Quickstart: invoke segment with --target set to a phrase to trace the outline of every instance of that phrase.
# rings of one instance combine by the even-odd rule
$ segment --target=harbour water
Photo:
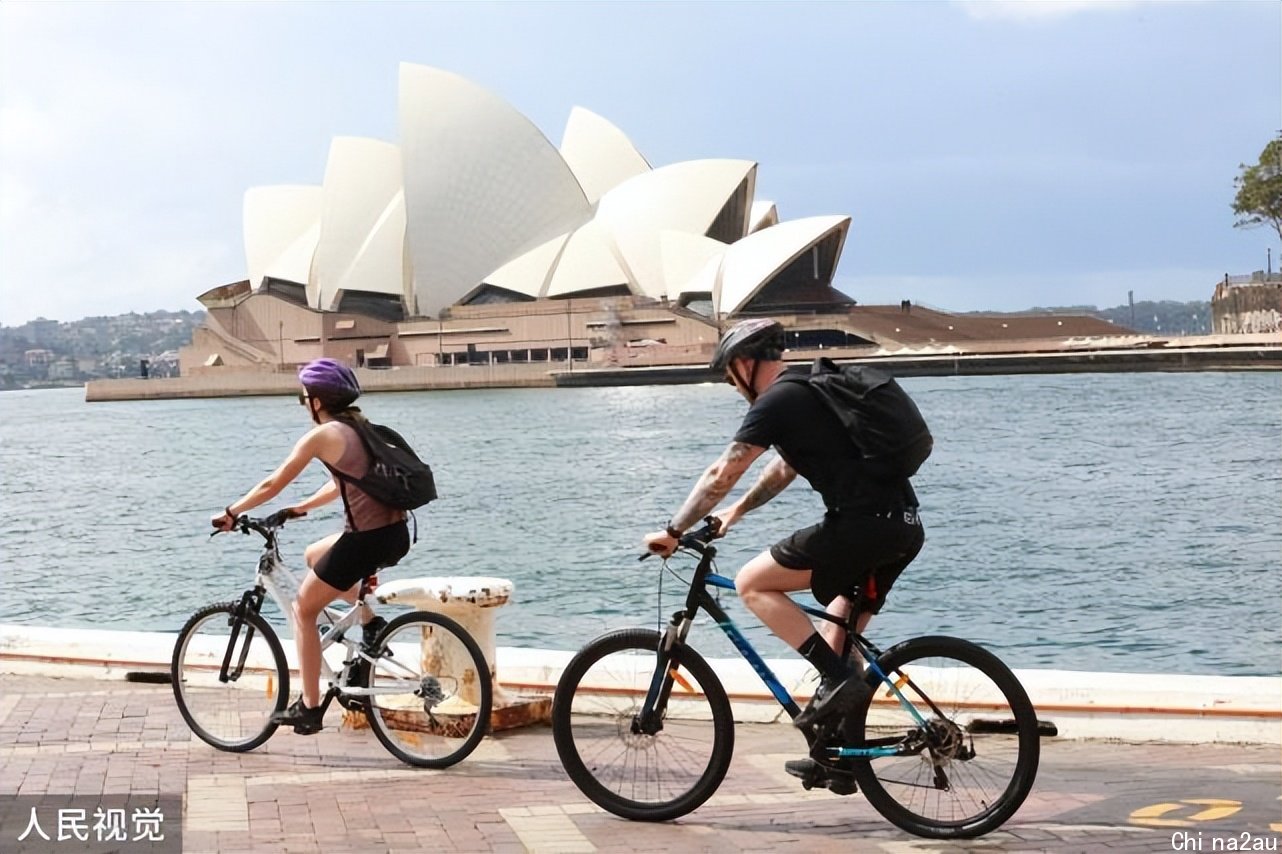
[[[904,380],[932,427],[937,449],[915,480],[928,535],[925,549],[901,579],[869,635],[882,645],[921,633],[957,634],[986,644],[1015,667],[1276,676],[1282,660],[1282,375],[1271,373],[1113,374],[925,378]],[[418,514],[419,544],[386,578],[444,574],[497,575],[514,581],[517,595],[498,620],[499,644],[572,649],[609,627],[655,624],[677,607],[683,588],[676,576],[662,576],[660,561],[636,562],[643,533],[662,525],[731,436],[746,406],[727,386],[697,386],[376,394],[364,399],[367,415],[401,429],[435,468],[442,498]],[[207,535],[209,516],[270,472],[310,422],[292,397],[86,404],[77,389],[0,394],[0,622],[174,631],[198,605],[236,597],[252,577],[258,538]],[[800,481],[719,543],[721,570],[729,575],[761,548],[821,515],[819,498]],[[286,558],[300,565],[302,547],[340,525],[338,505],[285,529]],[[788,654],[737,602],[730,611],[767,655]],[[693,643],[713,656],[733,654],[712,625],[697,627]],[[309,495],[327,476],[317,463],[274,506]]]

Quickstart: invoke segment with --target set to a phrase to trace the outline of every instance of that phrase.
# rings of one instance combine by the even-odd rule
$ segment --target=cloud
[[[231,280],[237,271],[238,233],[211,227],[209,189],[191,163],[210,163],[208,121],[202,122],[202,106],[176,81],[105,53],[80,20],[60,14],[56,8],[46,15],[21,4],[6,11],[2,86],[0,93],[0,323],[15,324],[39,315],[66,320],[123,310],[195,307],[193,297],[213,285]]]
[[[956,0],[956,4],[972,19],[984,21],[1010,21],[1022,23],[1048,23],[1066,19],[1083,13],[1124,11],[1141,5],[1133,0]]]

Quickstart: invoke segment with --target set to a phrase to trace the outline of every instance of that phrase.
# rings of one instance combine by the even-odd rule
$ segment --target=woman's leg
[[[320,705],[320,692],[319,685],[321,652],[317,624],[318,615],[323,608],[341,596],[343,592],[322,581],[313,571],[309,571],[300,588],[298,595],[293,605],[295,632],[304,705],[313,708]]]
[[[304,554],[306,563],[309,569],[314,569],[323,557],[328,554],[343,533],[339,532],[328,536],[308,546],[305,550]]]

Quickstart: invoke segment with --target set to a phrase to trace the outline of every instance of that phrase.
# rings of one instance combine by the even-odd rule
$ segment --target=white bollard
[[[374,592],[375,599],[382,603],[407,606],[444,615],[456,621],[479,645],[489,668],[493,687],[492,729],[500,729],[546,720],[550,712],[550,697],[522,698],[507,694],[500,688],[496,666],[496,641],[495,618],[498,609],[507,604],[513,592],[513,583],[506,579],[478,576],[452,576],[448,577],[423,577],[393,580],[379,585]]]

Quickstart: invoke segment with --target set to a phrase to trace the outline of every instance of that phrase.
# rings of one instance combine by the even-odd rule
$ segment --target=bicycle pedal
[[[853,780],[837,779],[831,779],[827,787],[833,794],[845,796],[855,794],[858,790],[857,784]]]

